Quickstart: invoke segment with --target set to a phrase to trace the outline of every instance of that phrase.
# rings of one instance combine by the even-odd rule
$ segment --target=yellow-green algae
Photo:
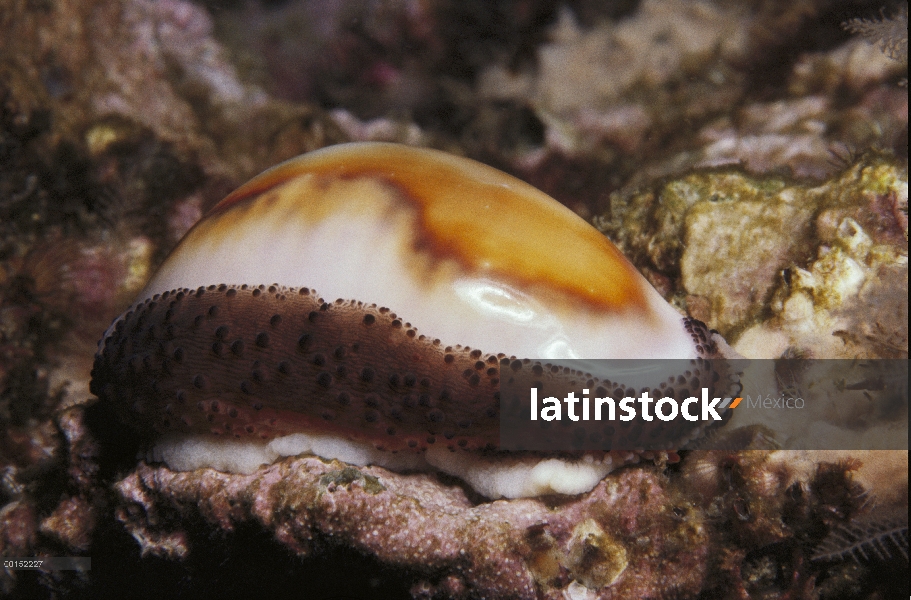
[[[611,197],[611,214],[596,219],[596,225],[621,247],[669,299],[681,309],[707,322],[747,356],[776,356],[791,347],[817,357],[907,355],[907,219],[898,214],[907,206],[907,171],[893,157],[870,152],[822,184],[809,185],[778,176],[756,177],[735,168],[693,172],[665,182],[653,189]]]
[[[346,467],[332,471],[321,476],[319,482],[321,490],[327,489],[331,486],[342,486],[347,487],[356,481],[360,481],[365,491],[371,494],[376,494],[386,490],[377,477],[367,474],[362,473],[358,468],[351,466]]]

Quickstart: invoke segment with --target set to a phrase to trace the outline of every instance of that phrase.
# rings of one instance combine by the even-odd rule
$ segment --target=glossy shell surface
[[[655,291],[606,238],[561,204],[517,179],[476,162],[438,152],[387,144],[351,144],[324,149],[288,161],[258,176],[227,197],[187,234],[128,312],[112,324],[99,348],[91,389],[137,431],[150,437],[171,432],[266,440],[301,432],[316,432],[367,444],[378,450],[425,450],[434,445],[472,450],[499,448],[500,376],[528,385],[539,380],[558,397],[579,378],[571,368],[547,365],[565,359],[628,358],[711,358],[716,348],[703,324],[683,318]],[[636,449],[645,438],[662,440],[659,450],[672,449],[701,429],[698,424],[656,422],[650,425],[616,424],[613,448]],[[659,374],[637,373],[638,380],[604,384],[610,389],[674,386],[677,394],[711,383],[714,373],[688,374],[684,386],[657,365]]]
[[[490,352],[535,359],[582,358],[687,358],[696,356],[691,339],[681,325],[681,316],[650,286],[609,240],[565,207],[528,184],[481,163],[436,151],[389,144],[370,143],[335,146],[290,160],[258,176],[227,197],[188,233],[144,291],[141,298],[174,289],[221,284],[273,284],[316,289],[325,300],[355,300],[392,309],[429,337]]]

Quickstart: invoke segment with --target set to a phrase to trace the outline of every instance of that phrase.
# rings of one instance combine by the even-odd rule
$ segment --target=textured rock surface
[[[286,461],[250,476],[235,476],[209,471],[180,474],[144,466],[114,486],[123,500],[117,516],[141,545],[144,552],[182,556],[191,551],[172,524],[197,517],[226,532],[250,519],[275,533],[277,539],[292,551],[306,555],[321,543],[343,543],[391,564],[412,565],[427,579],[416,584],[430,589],[457,584],[465,597],[560,597],[560,590],[574,579],[588,581],[594,589],[610,583],[614,592],[631,597],[647,594],[656,579],[692,594],[701,588],[706,572],[707,532],[697,513],[681,519],[672,509],[674,502],[664,477],[650,469],[629,470],[600,484],[596,490],[578,499],[561,502],[558,511],[539,500],[501,501],[473,505],[460,487],[449,487],[422,476],[405,476],[374,468],[357,468],[308,458]]]
[[[613,198],[611,216],[595,222],[628,253],[649,267],[655,284],[677,280],[676,288],[666,288],[688,312],[719,330],[744,355],[755,358],[778,358],[789,348],[805,357],[907,357],[907,244],[906,237],[907,172],[889,159],[870,154],[818,186],[775,177],[748,176],[738,169],[697,172],[665,183],[654,191]]]

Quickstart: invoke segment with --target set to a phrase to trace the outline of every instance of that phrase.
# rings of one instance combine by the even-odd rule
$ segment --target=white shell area
[[[277,284],[315,289],[325,300],[354,299],[387,307],[427,337],[440,339],[444,345],[459,345],[530,359],[621,358],[693,358],[696,352],[679,315],[611,246],[597,232],[568,209],[517,179],[473,161],[439,153],[384,144],[355,144],[329,148],[294,159],[260,177],[272,177],[266,191],[255,193],[207,216],[189,233],[144,291],[142,298],[171,289],[219,284]],[[549,280],[564,266],[584,258],[592,267],[619,270],[625,279],[617,284],[636,287],[627,304],[598,305]],[[425,223],[434,210],[454,222],[512,217],[505,229],[521,244],[501,251],[496,240],[481,239],[475,246],[468,241],[460,253],[449,250],[450,242],[461,234],[456,226],[436,231]],[[451,177],[441,177],[440,185],[455,189],[437,199],[409,187],[423,168],[455,171]],[[510,260],[532,251],[552,257],[532,281],[510,276]],[[354,175],[325,174],[325,163],[356,164],[363,156],[388,167]],[[490,209],[482,214],[460,215],[459,177],[471,182],[475,210]],[[568,235],[555,238],[564,244],[542,248],[536,235],[552,223],[567,227]],[[491,189],[489,202],[475,198]],[[584,279],[576,286],[586,291]]]
[[[168,436],[158,441],[148,459],[166,462],[171,469],[189,471],[201,468],[213,468],[226,472],[249,474],[284,457],[309,454],[338,459],[357,466],[376,465],[399,471],[429,471],[435,469],[459,477],[486,498],[518,498],[554,494],[574,495],[590,491],[605,476],[622,463],[609,457],[602,460],[525,457],[491,460],[466,452],[451,452],[444,448],[436,448],[424,454],[393,454],[377,451],[370,445],[317,434],[294,434],[269,441],[238,440],[212,436]]]

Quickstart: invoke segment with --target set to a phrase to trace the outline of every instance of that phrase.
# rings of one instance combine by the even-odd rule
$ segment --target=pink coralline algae
[[[117,516],[147,554],[184,558],[193,550],[182,527],[199,519],[226,533],[252,521],[272,532],[279,542],[297,555],[309,555],[327,543],[345,545],[385,563],[422,572],[411,592],[417,596],[481,598],[563,598],[567,590],[583,591],[590,598],[645,597],[670,588],[689,597],[703,588],[708,568],[709,534],[698,512],[668,489],[668,480],[654,468],[630,469],[609,476],[589,494],[548,503],[535,498],[473,505],[460,487],[444,487],[433,476],[395,474],[377,467],[356,468],[311,457],[286,460],[251,475],[230,475],[211,470],[179,473],[143,464],[115,486],[120,498]]]
[[[227,60],[224,52],[211,37],[212,23],[208,13],[191,3],[174,0],[151,2],[141,1],[124,3],[120,35],[101,35],[95,40],[94,46],[110,86],[110,92],[98,95],[94,100],[94,108],[98,114],[118,114],[128,116],[165,135],[181,136],[179,131],[197,123],[192,108],[180,98],[172,84],[163,76],[171,64],[182,70],[185,85],[191,83],[206,89],[212,102],[217,104],[257,106],[265,102],[265,95],[255,88],[244,86],[237,78],[235,70]],[[96,16],[99,26],[111,16],[102,12]]]

